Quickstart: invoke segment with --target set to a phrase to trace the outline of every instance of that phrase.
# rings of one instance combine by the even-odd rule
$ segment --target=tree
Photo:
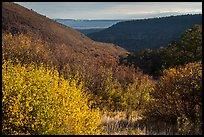
[[[202,57],[202,25],[194,25],[194,26],[188,29],[183,33],[179,42],[173,42],[169,44],[169,45],[164,51],[165,54],[163,54],[164,56],[162,57],[164,66],[166,68],[172,67],[180,65],[183,65],[187,63],[197,61],[201,61]]]
[[[194,61],[198,61],[202,59],[202,25],[195,25],[189,29],[182,35],[181,40],[178,46],[178,48],[182,54],[180,57],[182,59],[179,61],[183,61],[185,63]]]

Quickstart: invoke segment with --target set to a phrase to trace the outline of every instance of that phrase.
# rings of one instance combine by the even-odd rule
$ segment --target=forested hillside
[[[133,52],[127,56],[121,58],[121,63],[124,63],[128,65],[133,65],[133,64],[137,67],[142,68],[143,72],[156,77],[162,75],[162,71],[167,68],[172,67],[178,66],[179,65],[183,65],[189,62],[201,61],[202,59],[202,25],[195,25],[183,32],[181,36],[181,37],[177,42],[173,41],[166,46],[162,48],[156,49],[146,49],[141,51],[135,52]]]
[[[106,29],[99,32],[91,33],[87,35],[89,37],[96,41],[112,43],[116,44],[128,50],[129,51],[138,51],[147,48],[156,49],[154,48],[164,47],[169,43],[172,41],[176,41],[180,39],[181,34],[187,29],[191,27],[195,24],[202,24],[202,17],[201,13],[196,15],[183,15],[164,17],[159,18],[155,18],[136,20],[120,22]]]

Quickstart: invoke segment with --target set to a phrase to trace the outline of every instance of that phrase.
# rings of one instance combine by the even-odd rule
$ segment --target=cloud
[[[173,14],[174,15],[180,14],[197,13],[202,13],[202,2],[15,2],[17,3],[28,8],[31,8],[39,13],[47,16],[51,18],[62,18],[85,19],[117,19],[140,18],[144,18],[158,16],[165,16]]]

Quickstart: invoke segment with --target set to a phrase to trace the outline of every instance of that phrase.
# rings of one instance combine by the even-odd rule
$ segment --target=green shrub
[[[154,82],[147,75],[143,75],[143,77],[135,77],[134,82],[127,85],[126,90],[122,97],[122,105],[125,110],[126,110],[127,118],[128,119],[130,118],[131,114],[134,110],[138,111],[139,110],[145,110],[147,105],[150,101],[151,100],[150,95],[153,90]]]
[[[62,77],[59,77],[58,71],[55,69],[48,69],[43,66],[38,66],[34,64],[26,65],[21,65],[20,63],[15,65],[10,61],[5,61],[4,59],[2,67],[2,94],[3,92],[2,101],[2,133],[5,134],[99,134],[100,130],[97,129],[101,121],[100,116],[99,110],[95,109],[90,109],[87,104],[88,104],[88,96],[82,89],[83,82],[81,83],[76,79],[70,79],[66,80]]]
[[[92,94],[92,106],[95,106],[100,107],[101,110],[106,110],[113,111],[120,110],[122,106],[121,104],[122,90],[121,84],[115,79],[113,78],[112,73],[110,70],[107,70],[106,73],[102,74],[100,78],[100,83],[97,83],[96,87],[95,88],[96,92],[93,96]]]

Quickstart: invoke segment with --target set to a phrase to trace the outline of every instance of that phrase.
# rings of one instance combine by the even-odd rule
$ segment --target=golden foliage
[[[36,64],[22,65],[19,63],[15,65],[10,61],[4,61],[2,68],[2,74],[3,78],[2,89],[3,96],[2,97],[2,120],[2,133],[5,134],[99,134],[100,130],[97,129],[101,121],[100,116],[99,110],[95,109],[90,109],[87,104],[88,104],[88,95],[83,91],[82,87],[83,83],[76,79],[69,79],[65,80],[63,77],[59,77],[59,73],[55,68],[49,69],[43,66],[36,66]]]
[[[148,111],[148,115],[156,118],[173,122],[177,122],[181,125],[185,124],[184,120],[185,121],[191,123],[187,125],[191,127],[190,128],[189,131],[185,131],[185,133],[193,133],[197,132],[197,133],[201,131],[202,119],[202,66],[201,62],[195,62],[193,63],[189,63],[184,66],[182,66],[175,68],[170,68],[164,71],[164,76],[161,77],[159,81],[156,85],[154,92],[152,94],[153,101],[150,104],[149,110]],[[183,127],[183,130],[187,129],[187,127]]]
[[[42,64],[43,63],[49,65],[53,63],[54,58],[51,54],[50,50],[49,49],[42,41],[38,40],[34,40],[28,36],[24,34],[21,34],[13,36],[10,32],[9,34],[2,34],[2,51],[3,55],[2,58],[6,60],[10,59],[14,62],[12,63],[19,62],[27,64],[34,62],[38,64]]]

